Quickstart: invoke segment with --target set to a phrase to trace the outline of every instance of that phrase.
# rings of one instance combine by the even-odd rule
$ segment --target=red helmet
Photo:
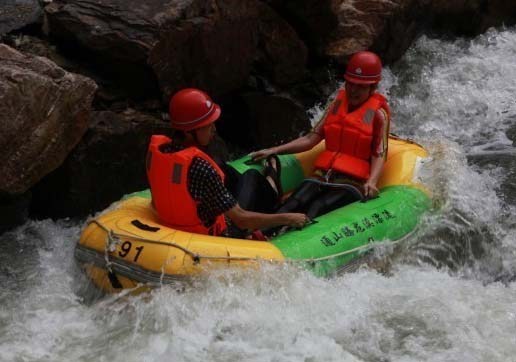
[[[174,94],[169,103],[169,112],[172,128],[184,131],[189,131],[206,126],[214,122],[220,117],[221,111],[220,107],[212,101],[212,99],[203,91],[193,88],[186,88]]]
[[[346,72],[344,76],[345,80],[357,84],[377,84],[381,79],[382,64],[380,58],[374,53],[367,51],[361,51],[352,55],[347,65]]]

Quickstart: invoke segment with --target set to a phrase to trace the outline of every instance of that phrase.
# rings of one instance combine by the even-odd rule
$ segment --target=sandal
[[[264,177],[270,177],[275,184],[278,195],[278,201],[283,195],[283,191],[281,183],[281,163],[279,158],[277,154],[272,154],[265,159]],[[270,161],[274,159],[276,168],[274,168]]]

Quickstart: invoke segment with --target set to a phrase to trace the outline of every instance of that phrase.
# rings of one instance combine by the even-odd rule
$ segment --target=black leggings
[[[225,174],[225,186],[235,198],[243,209],[250,211],[265,213],[274,213],[278,203],[279,198],[276,191],[272,187],[265,177],[258,171],[254,169],[250,169],[241,174],[230,166],[226,165],[221,167]],[[228,236],[236,238],[244,238],[248,236],[248,232],[240,229],[232,223],[230,223],[227,230]]]
[[[241,207],[246,210],[264,213],[277,213],[298,212],[305,213],[309,218],[314,218],[348,204],[361,199],[361,195],[351,189],[336,188],[312,179],[305,180],[278,209],[278,195],[267,180],[261,173],[254,169],[250,169],[243,174],[238,173],[235,169],[228,165],[224,165],[223,169],[226,176],[226,186],[238,202]]]
[[[278,197],[277,193],[272,187],[265,177],[258,171],[254,169],[248,169],[245,173],[241,174],[230,166],[226,165],[223,168],[226,178],[225,185],[238,202],[241,207],[246,210],[263,213],[274,213],[278,203]]]
[[[305,213],[308,217],[313,218],[329,212],[348,204],[361,199],[361,195],[352,189],[337,188],[312,180],[305,180],[293,193],[276,212],[278,213],[289,212],[300,212]]]

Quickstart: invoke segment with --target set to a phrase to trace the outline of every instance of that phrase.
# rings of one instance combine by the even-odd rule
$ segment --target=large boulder
[[[174,1],[156,0],[142,2],[134,0],[110,0],[106,1],[96,0],[74,1],[61,0],[52,2],[45,7],[46,20],[45,31],[54,39],[58,40],[63,50],[87,60],[101,71],[128,89],[132,96],[141,97],[158,92],[156,78],[147,64],[148,53],[157,40],[160,19],[164,17],[167,9],[173,13],[177,10],[173,5]]]
[[[145,170],[145,155],[151,134],[165,134],[170,133],[170,128],[167,122],[156,116],[142,113],[133,109],[126,109],[120,112],[104,111],[97,111],[92,113],[92,121],[88,130],[78,145],[69,155],[61,167],[46,177],[33,188],[32,215],[39,217],[57,217],[82,216],[102,210],[114,201],[119,199],[125,194],[147,188],[147,182]]]
[[[410,45],[420,29],[416,26],[420,13],[417,7],[417,2],[413,0],[383,1],[375,0],[367,0],[352,2],[345,0],[333,0],[332,8],[338,19],[338,26],[325,46],[324,53],[329,57],[339,63],[345,62],[351,54],[359,50],[372,49],[382,55],[383,60],[388,62],[400,56]]]
[[[44,176],[58,167],[81,138],[88,128],[91,104],[97,85],[86,77],[66,72],[46,58],[25,55],[5,45],[0,44],[0,125],[0,149],[4,150],[4,158],[0,166],[0,194],[15,195],[24,193]]]
[[[127,102],[131,95],[123,85],[110,77],[106,77],[105,73],[95,67],[86,59],[80,57],[67,54],[62,52],[61,48],[47,38],[24,34],[9,34],[3,39],[6,44],[23,53],[47,58],[69,72],[80,74],[85,76],[95,81],[98,87],[93,103],[93,109],[105,109],[112,108],[113,105],[119,109],[123,109],[127,108]],[[145,103],[149,103],[152,97],[144,102],[139,100],[138,104],[145,106]],[[153,101],[158,102],[158,107],[161,107],[158,94]],[[120,108],[117,104],[121,104]]]
[[[306,0],[301,2],[294,0],[267,0],[268,3],[289,20],[296,30],[310,46],[313,56],[340,65],[346,62],[350,55],[358,50],[372,49],[380,53],[385,61],[390,61],[400,56],[410,45],[414,38],[421,29],[420,22],[423,7],[418,0],[397,0],[393,1],[373,0],[352,1],[346,0]]]
[[[43,12],[37,0],[2,0],[0,7],[0,38],[5,34],[25,27],[41,21]]]
[[[307,51],[305,46],[291,27],[268,6],[255,0],[218,0],[205,2],[211,4],[204,15],[197,14],[167,22],[160,32],[160,40],[152,50],[149,60],[160,82],[161,88],[166,97],[184,86],[195,86],[205,89],[214,95],[226,94],[246,85],[251,72],[260,70],[262,76],[267,76],[274,84],[285,86],[299,80],[304,76]]]
[[[47,16],[47,30],[53,37],[77,43],[103,60],[124,63],[146,64],[149,52],[153,48],[159,37],[160,28],[167,22],[193,15],[200,16],[210,8],[210,1],[150,0],[146,1],[134,0],[84,0],[80,1],[60,0],[55,0],[45,7],[45,12]]]
[[[306,48],[289,25],[265,4],[257,0],[156,0],[143,2],[134,0],[85,0],[78,2],[56,0],[45,8],[48,20],[48,31],[53,37],[77,44],[106,68],[118,73],[120,79],[135,90],[146,91],[159,83],[166,98],[173,92],[185,86],[198,86],[218,95],[244,86],[251,72],[257,69],[262,70],[281,86],[295,81],[304,75],[306,58]]]
[[[379,53],[386,62],[394,61],[401,57],[414,40],[422,31],[427,30],[463,35],[475,35],[484,32],[488,27],[514,24],[516,20],[516,2],[503,0],[363,0],[359,1],[341,0],[263,0],[277,10],[296,30],[310,47],[311,54],[324,60],[328,59],[337,64],[344,64],[351,54],[359,50],[371,49]]]

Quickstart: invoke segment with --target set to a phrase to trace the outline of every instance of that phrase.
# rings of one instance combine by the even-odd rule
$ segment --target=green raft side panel
[[[291,154],[284,155],[278,155],[281,163],[281,182],[284,192],[288,192],[292,191],[302,182],[305,177],[301,166],[297,158]],[[247,156],[227,163],[232,167],[242,174],[250,169],[255,169],[261,172],[264,170],[263,161],[260,161],[252,163],[251,157]]]
[[[128,194],[124,195],[121,200],[125,200],[134,197],[139,197],[147,199],[151,199],[152,196],[151,195],[150,189],[145,189],[147,190],[144,190]]]
[[[307,262],[305,267],[312,270],[317,276],[325,276],[333,274],[341,267],[368,250],[367,246],[356,251],[351,250],[376,242],[389,240],[394,241],[401,239],[415,229],[422,213],[430,208],[431,203],[429,197],[422,191],[413,187],[405,186],[391,186],[382,190],[379,197],[364,203],[356,202],[316,218],[316,223],[310,225],[301,230],[290,231],[273,239],[272,243],[281,250],[286,259],[293,260],[319,258],[351,251],[347,254],[315,262]]]

